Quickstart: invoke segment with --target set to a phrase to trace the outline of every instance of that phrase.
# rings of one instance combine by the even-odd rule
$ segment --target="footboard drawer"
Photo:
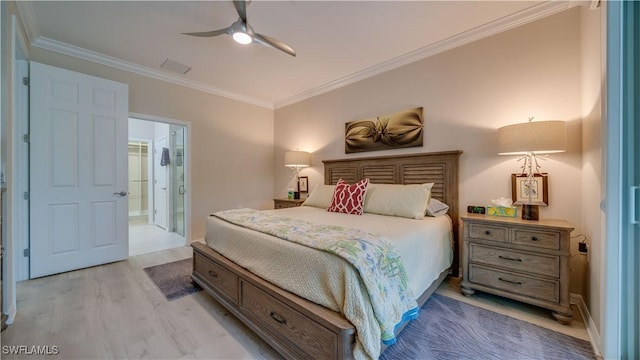
[[[237,275],[227,270],[213,261],[194,251],[194,274],[196,273],[205,278],[211,285],[216,287],[220,292],[223,295],[229,298],[232,303],[237,304],[238,302],[238,284],[239,280]]]
[[[310,321],[306,316],[247,282],[241,281],[241,294],[240,309],[250,317],[255,318],[260,325],[266,331],[278,334],[293,346],[300,350],[300,358],[332,359],[337,357],[338,340],[337,335],[321,325]]]

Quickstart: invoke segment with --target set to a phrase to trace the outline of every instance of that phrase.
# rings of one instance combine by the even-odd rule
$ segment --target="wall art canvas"
[[[423,130],[422,107],[387,115],[383,115],[372,118],[354,121],[345,124],[345,153],[351,153],[423,146]]]

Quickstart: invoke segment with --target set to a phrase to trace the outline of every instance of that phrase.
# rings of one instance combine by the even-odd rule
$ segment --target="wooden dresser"
[[[302,203],[307,199],[297,199],[279,198],[275,198],[274,200],[273,198],[274,204],[274,209],[279,209],[302,206]]]
[[[542,219],[536,221],[472,214],[462,216],[464,227],[462,293],[469,296],[478,290],[506,297],[552,310],[555,318],[562,324],[567,324],[571,321],[572,313],[569,300],[569,281],[570,233],[574,229],[566,220]]]

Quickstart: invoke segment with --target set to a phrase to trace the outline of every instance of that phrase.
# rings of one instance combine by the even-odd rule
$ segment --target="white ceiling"
[[[239,45],[226,35],[210,38],[189,37],[180,33],[206,31],[227,27],[238,18],[231,1],[158,1],[124,2],[94,1],[18,2],[18,9],[26,25],[31,44],[127,70],[134,71],[220,95],[270,108],[277,108],[442,51],[522,24],[567,8],[570,2],[509,1],[263,1],[253,1],[247,7],[248,21],[255,31],[284,41],[296,50],[297,58],[258,44]],[[185,75],[169,72],[159,67],[168,58],[193,68]]]

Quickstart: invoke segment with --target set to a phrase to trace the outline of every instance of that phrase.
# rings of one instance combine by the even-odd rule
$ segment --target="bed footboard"
[[[293,359],[351,359],[355,336],[355,327],[340,314],[304,299],[273,285],[227,259],[203,243],[192,243],[194,252],[192,279],[233,314],[286,358]]]

